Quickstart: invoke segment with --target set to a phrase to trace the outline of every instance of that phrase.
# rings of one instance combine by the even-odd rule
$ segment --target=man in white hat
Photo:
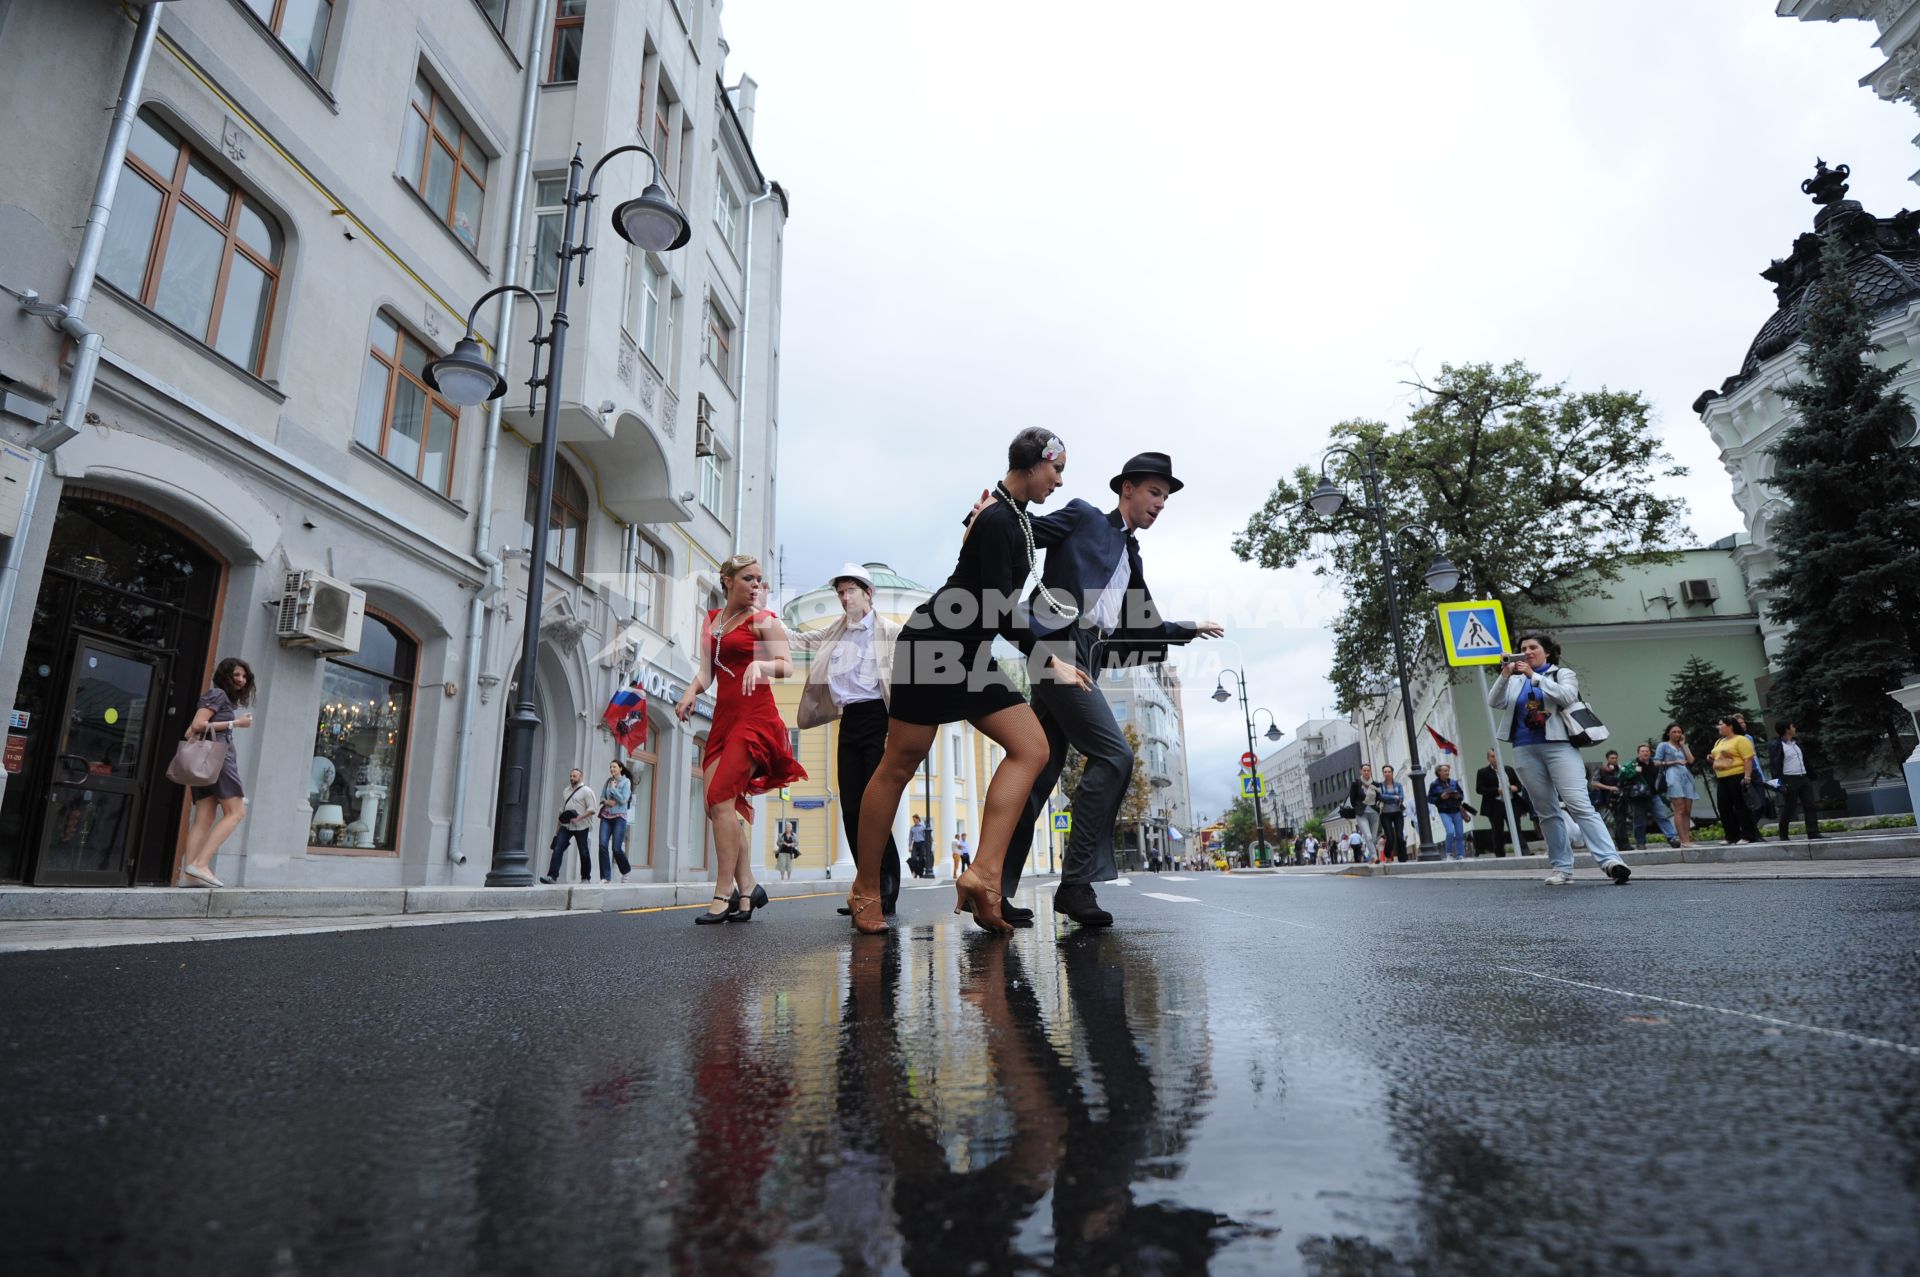
[[[837,764],[844,827],[849,845],[857,845],[861,798],[885,750],[895,642],[901,626],[872,611],[873,583],[867,566],[849,563],[831,581],[843,609],[844,617],[821,629],[789,632],[791,649],[809,654],[809,663],[796,717],[797,726],[804,730],[839,720]],[[882,907],[885,915],[894,914],[901,883],[900,858],[896,842],[889,836],[882,865]]]

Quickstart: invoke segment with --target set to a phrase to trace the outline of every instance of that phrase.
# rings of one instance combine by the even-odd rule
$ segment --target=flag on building
[[[1438,748],[1444,753],[1459,757],[1459,749],[1455,744],[1437,732],[1429,723],[1426,729],[1432,737]]]
[[[631,684],[615,692],[602,717],[623,751],[629,753],[645,744],[647,732],[647,704],[645,695],[637,686]]]

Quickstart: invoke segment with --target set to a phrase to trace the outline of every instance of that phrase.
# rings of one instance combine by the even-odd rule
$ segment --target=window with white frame
[[[661,544],[646,534],[639,533],[636,542],[635,574],[635,594],[641,620],[653,627],[660,628],[665,615],[669,588],[667,552]]]
[[[641,351],[657,369],[662,363],[662,332],[664,301],[667,289],[667,273],[643,254],[634,288],[632,330]]]
[[[736,232],[742,208],[741,201],[722,167],[716,167],[714,221],[728,247],[737,249]]]
[[[561,265],[557,255],[563,236],[567,178],[537,178],[535,199],[534,256],[531,288],[537,292],[553,291],[557,286]]]
[[[725,518],[724,497],[726,460],[716,448],[699,458],[699,484],[701,504],[718,518]]]

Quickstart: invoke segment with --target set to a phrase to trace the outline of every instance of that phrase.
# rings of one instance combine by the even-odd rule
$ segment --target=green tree
[[[1070,805],[1083,777],[1086,764],[1085,756],[1075,749],[1069,746],[1059,778],[1058,785],[1063,796]]]
[[[1796,413],[1770,451],[1777,464],[1771,486],[1791,504],[1771,527],[1779,565],[1758,584],[1774,593],[1768,614],[1792,626],[1780,654],[1771,700],[1779,716],[1794,720],[1814,736],[1834,766],[1878,772],[1894,771],[1907,716],[1886,694],[1920,666],[1920,449],[1901,445],[1909,419],[1904,397],[1890,388],[1906,366],[1880,367],[1867,309],[1856,293],[1847,268],[1850,252],[1872,252],[1871,241],[1851,249],[1842,232],[1828,232],[1821,247],[1821,276],[1807,304],[1805,379],[1779,392]]]
[[[1743,695],[1737,680],[1713,662],[1697,657],[1690,657],[1671,681],[1662,713],[1683,727],[1690,747],[1702,764],[1718,736],[1715,724],[1718,718],[1734,713],[1746,713],[1751,725],[1754,716],[1745,709]]]
[[[1672,546],[1685,536],[1683,502],[1656,494],[1657,481],[1685,474],[1662,450],[1643,398],[1633,391],[1568,391],[1515,361],[1497,368],[1491,364],[1443,365],[1434,383],[1414,382],[1420,401],[1403,429],[1357,419],[1333,426],[1331,442],[1377,453],[1391,527],[1423,523],[1440,539],[1437,547],[1404,542],[1402,593],[1411,661],[1428,635],[1435,597],[1421,583],[1428,555],[1437,548],[1459,568],[1465,597],[1499,598],[1514,626],[1553,623],[1598,581],[1618,579],[1625,564],[1672,560]],[[1370,522],[1354,512],[1328,524],[1304,505],[1320,477],[1304,467],[1282,479],[1232,543],[1238,557],[1274,570],[1314,561],[1316,574],[1335,580],[1348,602],[1335,623],[1335,663],[1331,675],[1342,711],[1354,709],[1363,687],[1395,677],[1378,535]],[[1365,493],[1361,467],[1342,454],[1330,460],[1329,475],[1358,507]]]
[[[1231,851],[1242,851],[1253,845],[1258,838],[1258,823],[1251,800],[1244,796],[1236,798],[1224,819],[1222,838],[1225,848]]]
[[[1128,786],[1117,819],[1117,828],[1127,830],[1131,834],[1147,819],[1150,808],[1151,790],[1142,753],[1142,741],[1135,728],[1130,723],[1122,729],[1133,760]]]

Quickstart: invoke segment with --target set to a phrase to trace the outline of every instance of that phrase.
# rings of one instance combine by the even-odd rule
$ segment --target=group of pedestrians
[[[581,883],[594,881],[589,853],[589,833],[598,822],[598,855],[600,883],[612,883],[614,865],[618,867],[621,882],[627,882],[632,871],[626,850],[628,832],[631,826],[633,789],[630,770],[623,760],[610,761],[604,792],[596,793],[579,768],[571,769],[561,800],[556,832],[551,842],[549,867],[539,880],[544,884],[556,884],[562,872],[565,852],[570,843],[577,846]]]

